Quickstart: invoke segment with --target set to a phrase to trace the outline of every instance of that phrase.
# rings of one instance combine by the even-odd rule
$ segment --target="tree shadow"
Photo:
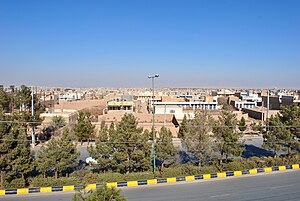
[[[198,161],[197,158],[190,155],[185,151],[179,151],[179,163],[181,164],[185,164],[191,162],[192,162],[194,163]]]
[[[262,148],[257,147],[253,145],[246,145],[244,146],[245,148],[242,154],[243,159],[244,158],[249,158],[255,156],[260,157],[267,156],[265,157],[272,156],[274,155],[272,151],[269,151]]]

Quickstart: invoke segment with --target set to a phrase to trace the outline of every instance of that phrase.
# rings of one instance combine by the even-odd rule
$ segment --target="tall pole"
[[[166,127],[166,105],[165,103],[164,112],[164,127]]]
[[[152,76],[148,76],[149,79],[152,79],[152,138],[153,136],[152,144],[152,148],[151,153],[153,160],[153,174],[155,174],[156,166],[155,146],[156,144],[155,125],[155,118],[154,114],[155,116],[154,105],[154,99],[155,95],[154,90],[154,79],[160,75],[156,74]]]
[[[31,103],[32,107],[32,121],[34,121],[34,87],[32,87],[32,99]],[[32,145],[34,148],[35,144],[35,131],[34,124],[32,124]]]
[[[270,93],[268,89],[267,92],[267,106],[266,121],[266,132],[268,133],[269,119],[268,120],[269,116],[269,95]]]

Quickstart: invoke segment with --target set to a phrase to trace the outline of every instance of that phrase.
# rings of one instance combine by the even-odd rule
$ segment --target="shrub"
[[[124,175],[125,176],[124,179],[125,181],[140,180],[149,179],[153,179],[154,177],[154,176],[152,172],[134,172],[136,173],[132,173]]]
[[[120,190],[118,190],[114,188],[108,188],[104,186],[99,188],[94,191],[88,192],[90,193],[86,193],[83,191],[77,192],[74,196],[72,200],[75,201],[126,201],[125,197],[124,197],[120,194]]]
[[[83,184],[85,180],[85,176],[86,178],[88,174],[89,175],[93,173],[89,170],[77,170],[70,174],[70,178],[71,177],[77,178],[76,179],[78,182]]]
[[[5,187],[8,188],[24,188],[26,186],[26,182],[25,179],[19,178],[15,179],[14,179],[8,183],[9,182],[5,182]]]
[[[236,171],[244,169],[244,165],[241,160],[234,160],[226,164],[222,164],[222,171]]]
[[[185,174],[182,168],[180,167],[172,167],[170,168],[165,168],[163,172],[161,173],[160,177],[165,178],[169,177],[184,176]]]
[[[35,187],[41,187],[56,186],[73,185],[78,185],[81,183],[79,182],[78,182],[77,178],[73,177],[63,177],[56,179],[52,177],[45,178],[35,177],[30,179],[30,186]]]
[[[200,174],[204,174],[213,173],[219,172],[218,168],[215,166],[203,166],[205,167],[201,167]]]

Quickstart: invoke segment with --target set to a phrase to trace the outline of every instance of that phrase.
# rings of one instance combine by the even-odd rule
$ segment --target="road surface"
[[[122,194],[124,194],[129,201],[165,201],[170,200],[175,201],[179,201],[183,200],[188,201],[216,201],[220,200],[225,201],[280,201],[284,200],[295,201],[299,201],[300,199],[299,183],[300,179],[300,170],[292,170],[290,171],[246,176],[230,178],[191,182],[176,183],[171,185],[167,184],[149,186],[125,188],[122,189]],[[36,201],[40,200],[45,201],[70,201],[73,195],[73,192],[62,193],[61,191],[57,193],[38,194],[18,195],[13,195],[0,197],[0,201]]]

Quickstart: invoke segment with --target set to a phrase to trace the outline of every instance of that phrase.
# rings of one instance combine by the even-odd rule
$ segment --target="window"
[[[170,110],[170,113],[174,114],[175,112],[175,110]]]

